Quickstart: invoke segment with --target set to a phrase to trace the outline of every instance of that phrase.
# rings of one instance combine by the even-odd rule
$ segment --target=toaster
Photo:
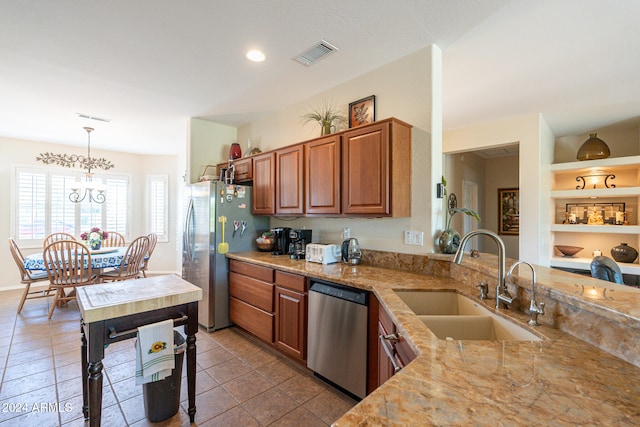
[[[309,243],[306,247],[306,261],[323,264],[338,263],[341,259],[341,246],[334,244],[327,244]]]

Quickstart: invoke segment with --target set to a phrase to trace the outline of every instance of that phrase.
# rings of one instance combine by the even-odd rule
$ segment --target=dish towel
[[[138,337],[136,341],[136,370],[135,377],[137,385],[160,380],[170,375],[175,366],[173,334],[173,319],[143,326],[138,328]]]

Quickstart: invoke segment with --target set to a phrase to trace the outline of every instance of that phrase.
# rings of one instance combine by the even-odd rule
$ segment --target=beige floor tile
[[[253,398],[242,404],[247,411],[263,425],[268,425],[282,417],[297,407],[297,403],[282,392],[275,388]]]
[[[3,381],[9,381],[42,372],[53,371],[53,357],[49,357],[41,359],[35,361],[17,365],[10,366],[5,369]]]
[[[301,404],[320,394],[325,388],[320,381],[309,375],[299,374],[278,385],[278,388],[284,392],[298,403]]]
[[[72,364],[77,364],[81,363],[81,352],[79,344],[77,347],[70,351],[64,353],[60,353],[56,354],[54,350],[54,364],[56,368],[61,367]],[[69,347],[66,348],[69,350]]]
[[[219,347],[200,354],[197,357],[197,362],[202,368],[206,369],[221,363],[228,360],[232,359],[234,355],[222,347]]]
[[[131,424],[132,427],[190,427],[191,425],[188,414],[181,407],[177,414],[170,418],[166,420],[155,423],[153,423],[145,418],[135,423]],[[233,425],[229,425],[228,427],[233,427]],[[197,425],[202,427],[202,424]]]
[[[50,387],[54,389],[56,387],[52,387],[55,383],[55,376],[53,371],[46,371],[2,383],[2,389],[0,392],[0,401],[13,397],[22,395],[31,391],[46,387]]]
[[[143,395],[141,394],[130,399],[124,401],[120,401],[120,406],[124,414],[126,420],[129,425],[142,420],[146,418],[145,411]]]
[[[270,425],[272,427],[297,427],[301,426],[310,427],[327,427],[328,425],[303,407],[298,407]]]
[[[238,402],[244,402],[274,387],[274,385],[267,380],[261,375],[255,372],[249,372],[222,385]]]
[[[111,386],[118,400],[121,401],[127,400],[137,396],[142,393],[142,386],[135,383],[135,377],[133,376],[118,382],[111,383]]]
[[[199,427],[229,427],[233,426],[252,427],[259,427],[260,423],[243,408],[241,406],[237,406],[222,414],[221,414],[216,417],[201,424],[199,424]]]
[[[220,386],[199,395],[196,400],[196,409],[197,411],[195,417],[196,424],[198,425],[219,415],[238,405],[238,402],[225,390]],[[186,401],[181,403],[184,410],[187,412],[188,404]]]
[[[252,370],[251,367],[236,357],[233,358],[211,367],[205,371],[214,378],[219,384],[223,384]]]
[[[201,394],[220,385],[208,374],[204,371],[196,374],[196,395]],[[181,387],[180,400],[185,402],[188,398],[188,383],[186,377],[181,378]]]
[[[325,390],[302,406],[304,407],[327,424],[331,424],[343,415],[355,405],[356,401],[345,396],[336,391],[330,390]]]
[[[27,363],[34,362],[40,359],[49,358],[52,356],[52,350],[50,346],[44,347],[35,350],[25,352],[21,352],[16,354],[10,349],[7,361],[6,367]]]
[[[255,369],[270,363],[282,357],[273,353],[275,352],[268,351],[260,348],[251,352],[240,354],[242,355],[237,356],[243,361]]]
[[[275,385],[279,384],[293,377],[299,372],[295,369],[288,363],[282,360],[278,359],[270,363],[262,366],[255,370],[259,372]]]
[[[14,396],[0,401],[0,407],[5,410],[0,411],[0,421],[4,421],[23,416],[32,412],[33,405],[43,402],[56,402],[56,393],[54,387],[45,387],[38,389],[31,389],[27,392],[23,394]],[[17,426],[20,424],[14,424]]]

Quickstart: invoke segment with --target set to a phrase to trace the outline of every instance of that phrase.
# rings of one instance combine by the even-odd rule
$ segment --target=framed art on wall
[[[499,214],[498,223],[498,234],[505,235],[519,235],[519,188],[508,188],[506,189],[498,189],[498,210]]]
[[[351,103],[349,105],[349,116],[348,123],[350,128],[361,125],[371,123],[375,121],[375,94]]]

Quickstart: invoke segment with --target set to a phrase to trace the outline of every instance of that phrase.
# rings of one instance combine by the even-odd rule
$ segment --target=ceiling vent
[[[317,44],[313,46],[301,54],[293,58],[296,61],[305,66],[309,66],[321,59],[334,52],[340,49],[323,40]]]
[[[99,121],[104,122],[111,122],[111,119],[103,118],[90,115],[82,113],[76,113],[78,117],[87,119]]]

